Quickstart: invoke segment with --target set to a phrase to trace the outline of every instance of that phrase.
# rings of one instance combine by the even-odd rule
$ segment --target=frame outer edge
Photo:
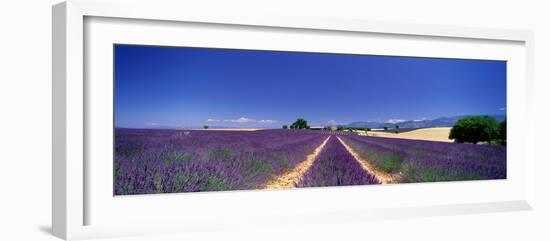
[[[511,29],[504,29],[433,24],[401,22],[366,20],[349,18],[335,18],[317,17],[311,18],[292,15],[276,15],[263,12],[257,13],[250,13],[250,16],[235,16],[230,13],[207,16],[196,10],[209,11],[203,6],[193,6],[189,9],[188,4],[175,1],[145,2],[132,2],[132,7],[137,10],[129,10],[125,1],[112,1],[102,2],[91,0],[66,0],[72,3],[78,3],[82,8],[82,14],[88,16],[152,20],[186,22],[209,23],[231,25],[240,25],[264,27],[287,28],[318,30],[360,32],[437,37],[446,37],[468,39],[477,39],[526,42],[530,35],[530,31]],[[142,9],[156,9],[157,11],[143,13]],[[180,17],[185,15],[185,20]]]
[[[526,80],[528,87],[527,95],[533,94],[534,90],[534,49],[533,45],[534,35],[531,31],[452,26],[446,26],[427,24],[370,21],[351,19],[341,19],[337,21],[333,19],[318,19],[314,21],[294,16],[277,16],[263,16],[259,18],[244,18],[236,16],[228,16],[205,17],[187,9],[183,14],[166,8],[167,4],[163,8],[169,13],[152,13],[134,12],[123,9],[120,1],[105,3],[81,0],[68,0],[52,6],[52,232],[54,236],[67,240],[86,236],[83,224],[84,220],[84,162],[84,129],[83,34],[84,16],[110,17],[174,21],[183,21],[179,16],[185,15],[188,22],[195,22],[272,27],[364,32],[440,37],[498,40],[524,42],[526,47]],[[532,187],[528,187],[527,200],[522,201],[526,206],[517,210],[528,210],[534,206],[535,194]],[[533,100],[528,100],[528,115],[534,114]],[[300,25],[293,24],[293,20],[302,20]],[[531,128],[529,140],[534,140],[533,132]],[[534,174],[534,166],[528,171]],[[141,8],[149,4],[140,3]],[[534,179],[529,181],[534,184]]]
[[[536,189],[537,167],[539,160],[537,160],[536,145],[536,113],[537,92],[535,74],[535,33],[531,31],[526,31],[524,38],[525,40],[525,56],[526,64],[525,68],[526,88],[527,103],[526,110],[527,122],[529,123],[527,141],[527,160],[532,160],[527,167],[527,178],[526,197],[527,201],[534,209],[538,206],[536,195],[537,197]]]
[[[83,46],[83,17],[81,9],[77,1],[68,1],[52,6],[52,150],[52,234],[57,237],[68,240],[77,238],[83,233],[83,209],[84,205],[83,194],[84,188],[83,171],[83,157],[84,141],[83,137],[84,117]]]
[[[84,60],[83,52],[84,48],[83,43],[83,18],[82,9],[79,1],[66,1],[66,56],[65,70],[66,72],[66,132],[66,171],[65,175],[67,179],[65,184],[67,189],[66,204],[67,213],[66,215],[67,219],[66,228],[67,228],[66,239],[78,239],[84,232],[84,125],[84,79],[83,66]]]
[[[67,74],[66,76],[67,60],[66,56],[67,52],[66,46],[67,42],[66,37],[67,30],[66,3],[64,2],[52,6],[52,235],[63,239],[67,238],[67,180],[66,176],[67,172],[66,139],[66,126],[67,122],[66,103],[66,97],[67,91],[66,86]]]

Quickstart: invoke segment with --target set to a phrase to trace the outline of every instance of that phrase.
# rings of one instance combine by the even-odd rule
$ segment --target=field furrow
[[[309,170],[319,155],[319,154],[324,148],[326,144],[331,137],[332,136],[328,136],[319,147],[317,147],[313,153],[307,156],[306,160],[299,164],[292,170],[288,172],[276,177],[265,184],[264,189],[279,189],[292,188],[296,187],[296,183],[300,181],[305,173]]]
[[[364,170],[375,177],[377,181],[383,184],[395,183],[400,179],[397,175],[384,172],[377,170],[371,163],[356,152],[339,137],[337,138],[340,142],[346,149],[355,159],[361,166]]]

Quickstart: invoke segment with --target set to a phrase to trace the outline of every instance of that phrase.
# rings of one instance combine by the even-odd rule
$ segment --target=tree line
[[[456,122],[451,129],[449,136],[449,139],[453,139],[457,142],[462,143],[471,143],[476,144],[480,142],[485,142],[491,144],[495,144],[506,145],[506,133],[507,129],[506,120],[499,122],[493,117],[489,116],[469,116],[461,119]]]
[[[506,120],[499,122],[493,117],[485,115],[486,116],[468,116],[460,119],[452,126],[448,139],[454,139],[455,142],[462,143],[471,143],[476,144],[482,142],[493,144],[506,145],[507,129]],[[285,124],[281,127],[284,129],[311,129],[307,122],[304,118],[299,118],[289,126]],[[341,125],[336,127],[336,131],[342,131],[346,129],[350,131],[359,130],[366,131],[370,131],[370,128],[347,128]],[[331,130],[332,127],[328,126],[323,129],[327,130]],[[397,124],[395,127],[396,133],[399,128]],[[384,131],[389,128],[384,127]]]

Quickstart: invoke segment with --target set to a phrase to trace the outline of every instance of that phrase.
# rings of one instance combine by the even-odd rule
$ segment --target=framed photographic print
[[[177,3],[101,3],[90,1],[69,1],[53,7],[53,105],[54,138],[53,155],[53,229],[56,236],[71,239],[172,232],[189,232],[247,225],[285,225],[307,221],[358,220],[520,210],[531,210],[534,173],[534,159],[529,149],[534,140],[529,126],[532,56],[532,34],[526,31],[485,29],[334,19],[320,19],[271,16],[213,16]],[[152,6],[159,10],[154,13],[148,11]]]
[[[279,51],[128,45],[115,44],[114,49],[114,127],[114,195],[241,190],[453,181],[506,179],[506,62],[497,60],[476,60]]]

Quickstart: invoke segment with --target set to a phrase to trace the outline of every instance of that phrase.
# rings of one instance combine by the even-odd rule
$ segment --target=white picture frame
[[[532,113],[533,34],[528,31],[488,29],[463,27],[382,22],[345,19],[324,19],[256,14],[244,15],[210,15],[204,10],[186,8],[184,3],[127,2],[119,1],[101,2],[73,0],[53,6],[53,115],[52,220],[53,234],[64,239],[75,239],[172,232],[188,232],[246,225],[290,225],[305,222],[319,223],[352,220],[360,220],[522,210],[533,209],[535,162],[533,151],[534,136],[529,117]],[[508,103],[512,119],[509,123],[509,148],[515,150],[509,155],[514,179],[453,183],[434,183],[402,187],[398,185],[383,186],[273,191],[246,191],[198,194],[148,195],[125,199],[103,196],[94,190],[108,184],[96,182],[89,169],[99,170],[96,173],[108,173],[112,170],[86,160],[98,139],[89,139],[91,125],[110,114],[94,112],[98,95],[109,94],[107,86],[84,80],[91,77],[85,68],[93,68],[99,76],[113,71],[96,64],[97,58],[105,60],[109,58],[101,44],[118,42],[142,44],[178,45],[179,38],[173,41],[166,38],[164,24],[186,31],[193,31],[180,26],[194,25],[198,37],[203,29],[213,28],[212,35],[221,27],[226,32],[252,29],[247,36],[261,38],[274,30],[278,34],[303,34],[304,40],[332,35],[337,42],[340,34],[362,36],[368,34],[386,38],[407,39],[400,48],[383,50],[390,55],[418,55],[409,43],[419,40],[428,43],[451,42],[422,52],[422,56],[468,58],[489,58],[504,59],[512,63],[508,81]],[[446,200],[424,202],[419,199],[403,202],[380,199],[371,203],[373,208],[361,208],[359,201],[352,202],[345,208],[331,207],[322,209],[321,205],[332,205],[327,202],[305,206],[307,200],[326,200],[328,195],[350,198],[368,193],[394,198],[398,193],[409,194],[421,193],[428,197],[435,192],[440,193],[450,187],[456,188],[458,194],[473,190],[469,196],[460,199],[450,194]],[[218,213],[178,209],[181,202],[206,207],[220,201],[234,203],[233,210],[214,210]],[[331,49],[321,44],[329,42],[318,41],[321,51],[370,53],[374,51],[350,45],[350,49]],[[141,217],[129,217],[132,211],[146,204],[153,208]],[[291,203],[281,201],[281,197],[302,200],[302,210],[291,210]],[[226,37],[236,47],[251,46],[252,42]],[[277,199],[281,207],[262,208],[251,204],[271,202]],[[157,33],[145,39],[135,30],[136,26]],[[306,46],[281,46],[276,48],[305,50]],[[189,223],[177,216],[178,212],[186,212]],[[520,133],[513,131],[515,126],[529,126]],[[221,43],[211,42],[201,44],[206,47],[217,46]],[[238,205],[246,199],[251,205]],[[260,49],[276,47],[253,46]],[[96,57],[89,58],[91,49]],[[202,45],[197,41],[191,45]],[[89,218],[102,217],[94,221]],[[505,195],[502,190],[510,190]]]

